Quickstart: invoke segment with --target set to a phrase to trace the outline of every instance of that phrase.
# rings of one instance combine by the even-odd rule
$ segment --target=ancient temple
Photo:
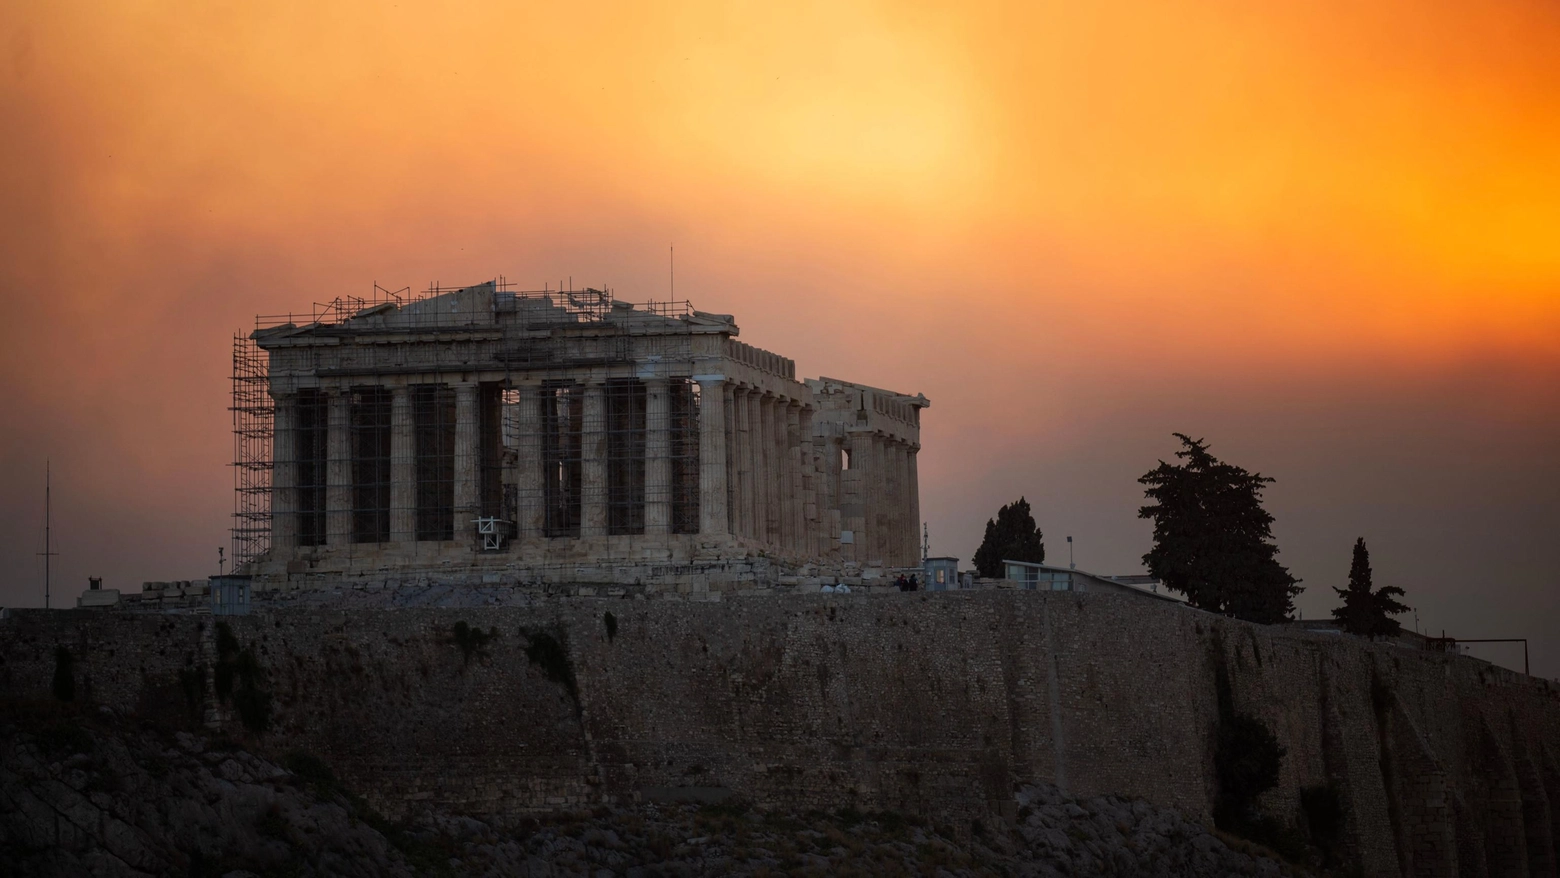
[[[242,342],[263,351],[252,376],[269,410],[267,480],[245,479],[240,458],[240,528],[248,524],[248,557],[237,558],[262,588],[303,585],[332,578],[417,575],[492,582],[677,581],[916,566],[920,563],[917,455],[924,398],[829,378],[798,380],[793,360],[740,342],[733,317],[696,311],[686,303],[628,304],[598,289],[515,292],[495,283],[374,302],[337,302],[322,313],[272,320]]]

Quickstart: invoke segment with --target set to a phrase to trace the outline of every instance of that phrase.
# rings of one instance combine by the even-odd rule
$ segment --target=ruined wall
[[[1205,817],[1211,811],[1217,672],[1226,671],[1235,708],[1261,717],[1287,749],[1281,783],[1263,802],[1269,812],[1291,820],[1303,787],[1333,783],[1347,804],[1346,846],[1368,874],[1553,874],[1560,771],[1560,687],[1463,657],[1429,654],[1329,635],[1238,623],[1158,601],[1030,591],[872,595],[776,595],[701,603],[577,598],[481,610],[281,611],[228,620],[266,668],[276,711],[261,748],[317,753],[385,813],[397,817],[428,801],[475,813],[501,815],[635,797],[738,795],[761,805],[879,808],[967,817],[1010,811],[1015,781],[1044,779],[1079,794],[1127,793]],[[57,643],[76,655],[77,692],[96,702],[176,720],[211,704],[211,686],[192,687],[189,669],[215,661],[211,618],[82,611],[14,611],[0,626],[0,698],[48,698]],[[525,653],[539,630],[565,642],[574,686],[552,680]],[[460,621],[498,636],[468,656],[451,636]]]

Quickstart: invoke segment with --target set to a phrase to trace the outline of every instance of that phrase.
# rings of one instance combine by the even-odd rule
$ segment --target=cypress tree
[[[1004,574],[1002,562],[1008,560],[1043,563],[1045,558],[1043,535],[1033,518],[1030,506],[1023,496],[1018,501],[1001,507],[995,520],[988,519],[982,544],[972,558],[980,577],[1001,578]]]
[[[1333,588],[1342,599],[1342,604],[1333,610],[1333,616],[1347,632],[1361,636],[1394,636],[1401,632],[1401,624],[1390,616],[1410,609],[1395,598],[1406,594],[1402,588],[1395,586],[1386,586],[1373,590],[1373,574],[1366,543],[1361,536],[1354,545],[1347,588]]]
[[[1261,505],[1263,487],[1275,480],[1221,461],[1210,454],[1205,441],[1176,433],[1184,448],[1175,454],[1186,462],[1174,465],[1163,462],[1139,479],[1152,503],[1141,508],[1138,516],[1154,520],[1154,548],[1142,559],[1150,572],[1172,589],[1184,593],[1192,606],[1261,623],[1284,621],[1293,611],[1293,597],[1301,590],[1295,577],[1277,561],[1277,548],[1271,541],[1272,517]]]

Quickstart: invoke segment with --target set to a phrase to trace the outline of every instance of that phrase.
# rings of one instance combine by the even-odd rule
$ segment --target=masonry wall
[[[1332,782],[1348,805],[1346,845],[1368,875],[1553,874],[1556,812],[1549,801],[1560,785],[1560,685],[1524,677],[1474,660],[1224,619],[1160,602],[1115,596],[1032,592],[920,593],[880,595],[783,595],[708,602],[576,598],[487,610],[278,611],[227,620],[266,667],[277,711],[260,748],[317,753],[386,814],[399,817],[427,804],[502,816],[644,796],[710,798],[733,794],[763,805],[881,808],[959,819],[1010,812],[1014,782],[1045,779],[1078,794],[1127,793],[1205,817],[1211,812],[1218,669],[1227,671],[1235,707],[1263,718],[1287,749],[1281,785],[1264,802],[1270,812],[1292,820],[1303,787]],[[173,721],[223,720],[206,685],[191,704],[188,670],[215,661],[210,618],[85,611],[14,611],[0,626],[0,698],[49,698],[56,644],[76,655],[77,690],[92,701]],[[575,688],[552,680],[525,653],[539,630],[565,643]],[[469,657],[453,640],[457,621],[498,635]]]

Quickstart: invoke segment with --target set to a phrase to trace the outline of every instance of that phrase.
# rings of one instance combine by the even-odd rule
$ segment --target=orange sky
[[[684,4],[72,3],[10,3],[0,15],[0,205],[0,404],[8,414],[0,443],[1,603],[34,603],[40,460],[51,455],[60,474],[61,590],[73,596],[88,573],[134,582],[202,573],[227,524],[230,442],[224,408],[229,338],[252,318],[370,287],[475,282],[502,273],[531,286],[571,276],[637,300],[666,296],[666,245],[678,245],[677,296],[737,316],[745,339],[797,358],[799,369],[929,394],[922,496],[936,551],[970,557],[984,519],[1014,493],[1042,499],[1053,552],[1076,533],[1083,567],[1127,571],[1148,546],[1135,477],[1171,451],[1170,430],[1204,434],[1231,459],[1280,478],[1269,497],[1284,557],[1307,582],[1307,614],[1326,612],[1355,535],[1370,539],[1380,577],[1400,579],[1427,618],[1475,637],[1560,631],[1555,535],[1560,519],[1560,7],[1547,2],[1237,2]],[[1560,675],[1560,642],[1545,641],[1541,668]]]

